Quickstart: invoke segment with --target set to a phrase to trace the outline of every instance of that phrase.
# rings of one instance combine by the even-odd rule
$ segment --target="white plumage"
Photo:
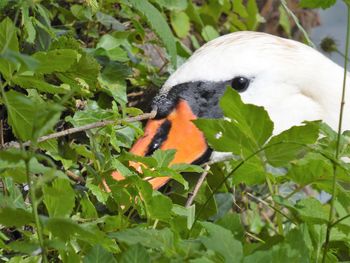
[[[307,120],[322,120],[329,124],[333,129],[337,129],[344,69],[339,66],[317,51],[301,43],[263,33],[251,32],[237,32],[220,37],[208,43],[196,51],[187,62],[171,75],[162,88],[161,93],[166,93],[175,85],[187,82],[202,81],[226,81],[238,76],[244,76],[251,79],[250,87],[245,91],[241,93],[242,101],[250,103],[265,107],[275,124],[274,134]],[[350,113],[349,107],[346,103],[343,128],[350,129]],[[346,102],[349,102],[349,95],[346,95]]]

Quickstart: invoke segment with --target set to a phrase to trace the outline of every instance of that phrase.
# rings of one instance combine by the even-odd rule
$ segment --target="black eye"
[[[236,91],[241,92],[245,91],[248,88],[250,80],[244,77],[237,77],[233,79],[232,79],[231,83],[232,89],[233,87]]]

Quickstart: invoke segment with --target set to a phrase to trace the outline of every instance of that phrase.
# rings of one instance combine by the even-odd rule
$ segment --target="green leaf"
[[[33,17],[29,16],[29,8],[27,7],[22,7],[22,16],[24,28],[26,32],[26,41],[29,43],[34,44],[34,43],[36,36],[36,31],[34,26],[35,20]]]
[[[140,263],[138,262],[146,263],[150,263],[151,261],[151,259],[147,251],[142,245],[138,244],[130,246],[121,256],[121,258],[120,262],[123,263]]]
[[[272,134],[273,128],[273,124],[266,111],[263,107],[256,106],[251,104],[244,104],[241,99],[239,95],[235,90],[231,88],[227,88],[223,96],[220,101],[220,106],[223,110],[224,116],[230,119],[239,127],[242,132],[247,134],[250,139],[255,142],[257,146],[263,145],[266,141]]]
[[[302,157],[307,148],[306,146],[313,143],[317,140],[319,132],[319,122],[308,122],[302,126],[295,126],[271,138],[267,145],[268,148],[265,151],[268,162],[274,166],[281,166],[285,165],[290,161]]]
[[[285,32],[286,32],[289,37],[291,36],[291,26],[288,15],[285,10],[283,6],[281,4],[279,7],[279,12],[280,16],[279,19],[279,23],[282,27]]]
[[[6,195],[2,195],[0,192],[0,207],[4,207],[8,206],[9,207],[26,209],[26,204],[23,197],[21,190],[11,177],[6,177],[2,179],[4,189],[6,189]]]
[[[109,234],[110,237],[116,239],[121,242],[123,242],[129,245],[133,245],[140,244],[148,248],[160,249],[165,250],[172,249],[174,245],[174,234],[167,228],[162,229],[160,230],[152,229],[132,228],[128,229]]]
[[[118,261],[114,258],[113,254],[105,250],[102,246],[98,245],[94,245],[84,258],[84,263],[90,263],[105,262],[109,262],[113,263],[114,261],[115,263]]]
[[[78,224],[74,221],[70,219],[66,218],[48,218],[45,222],[45,226],[48,231],[50,231],[52,235],[62,240],[63,241],[67,241],[71,239],[77,239],[81,240],[86,241],[91,245],[99,244],[104,247],[115,247],[115,243],[106,236],[103,232],[99,230],[99,228],[94,226],[90,224]]]
[[[148,203],[146,201],[146,205],[149,215],[148,215],[150,218],[162,220],[166,221],[167,220],[171,218],[172,203],[170,198],[164,195],[155,192],[155,194]]]
[[[67,84],[71,85],[73,87],[78,91],[84,94],[86,93],[88,94],[90,89],[94,90],[96,85],[101,66],[95,59],[92,55],[82,52],[81,57],[78,62],[73,64],[70,69],[65,72],[57,73],[58,78]]]
[[[301,0],[300,2],[300,6],[303,8],[319,8],[326,9],[332,6],[336,3],[336,0]]]
[[[8,149],[6,150],[1,150],[0,153],[0,160],[5,161],[11,163],[17,163],[21,161],[22,160],[27,157],[27,156],[26,152],[18,149]]]
[[[120,46],[122,43],[122,41],[116,38],[109,34],[106,34],[102,36],[96,46],[96,50],[97,49],[101,48],[107,50],[111,50],[115,48]]]
[[[174,67],[176,64],[176,46],[174,37],[165,19],[161,13],[150,3],[146,0],[141,1],[135,0],[127,0],[132,6],[134,8],[138,11],[143,14],[152,28],[157,34],[163,42],[170,56],[171,63]]]
[[[169,10],[181,11],[186,9],[188,5],[188,0],[157,0],[157,3],[163,7]]]
[[[171,24],[176,34],[179,38],[183,38],[187,36],[189,32],[190,28],[190,22],[189,18],[185,12],[172,12],[171,15],[170,20],[171,18]]]
[[[209,42],[209,41],[214,39],[218,37],[219,37],[219,33],[217,31],[214,27],[210,25],[205,25],[207,26],[203,27],[201,34],[205,41]]]
[[[38,76],[39,77],[20,75],[15,75],[11,80],[13,83],[18,85],[22,87],[22,88],[31,89],[35,89],[41,92],[44,92],[54,94],[64,94],[68,93],[69,89],[67,86],[58,86],[51,84],[47,83],[44,79]]]
[[[97,12],[96,14],[96,18],[98,22],[99,22],[103,25],[109,29],[110,28],[117,31],[123,31],[127,28],[124,25],[115,18],[112,16],[101,12]]]
[[[322,156],[318,155],[311,155],[306,157],[295,163],[293,163],[286,176],[295,182],[301,185],[307,185],[316,182],[320,180],[331,179],[333,174],[333,167],[331,163]]]
[[[14,24],[10,18],[6,17],[0,24],[0,54],[1,54],[7,49],[9,49],[13,51],[19,51],[19,46],[17,36],[17,29]]]
[[[9,122],[14,132],[17,137],[24,141],[29,140],[35,140],[42,135],[46,134],[47,132],[51,130],[58,120],[60,116],[60,113],[63,108],[59,105],[46,103],[39,97],[33,97],[34,99],[17,92],[11,90],[5,94],[4,98],[6,107],[8,112]]]
[[[243,263],[254,263],[277,262],[291,262],[310,263],[310,251],[308,251],[303,231],[298,229],[293,229],[286,235],[285,240],[280,241],[276,245],[276,241],[271,240],[272,247],[268,247],[271,245],[268,243],[263,247],[255,252],[245,257]]]
[[[177,151],[173,149],[167,150],[159,150],[161,149],[157,150],[152,154],[152,156],[157,162],[157,167],[168,167],[170,163],[174,158],[176,152]]]
[[[247,7],[248,16],[246,19],[247,30],[256,30],[260,22],[264,21],[264,18],[260,16],[259,11],[256,0],[248,0],[247,2],[246,9]]]
[[[52,186],[45,185],[43,189],[43,200],[47,209],[49,213],[50,217],[68,217],[72,212],[75,205],[75,195],[73,190],[70,184],[69,180],[65,179],[58,178],[52,182]]]
[[[234,0],[233,3],[233,11],[238,14],[239,14],[239,16],[244,18],[248,16],[248,14],[246,9],[242,2],[242,0]]]
[[[242,240],[244,237],[245,233],[243,225],[240,218],[240,215],[235,213],[228,213],[218,221],[217,220],[217,224],[226,229],[230,230],[237,240]]]
[[[36,69],[36,72],[46,74],[56,72],[63,72],[68,70],[73,64],[74,63],[78,61],[78,52],[74,50],[68,49],[56,49],[58,50],[53,50],[46,52],[38,52],[34,54],[33,53],[33,58],[39,61],[40,62],[40,66]]]
[[[209,236],[203,236],[199,238],[203,244],[207,249],[211,249],[217,253],[223,258],[225,262],[230,262],[234,259],[235,262],[240,262],[243,257],[243,251],[242,244],[234,238],[233,234],[228,230],[218,225],[212,223],[206,222],[202,222],[203,227],[207,230]]]
[[[295,207],[303,221],[308,222],[306,223],[320,224],[324,224],[328,222],[328,212],[317,199],[309,197],[310,198],[304,199],[303,199],[296,204]]]
[[[107,34],[103,36],[102,36],[96,47],[95,55],[100,56],[105,56],[109,57],[112,61],[114,60],[116,61],[125,62],[129,60],[128,56],[126,51],[119,46],[125,41],[116,38],[111,35]]]
[[[248,160],[241,166],[235,171],[232,177],[232,183],[236,184],[236,185],[240,183],[244,183],[248,185],[260,184],[264,182],[266,179],[266,173],[265,168],[260,158],[256,156],[255,156]],[[231,162],[233,166],[234,167],[235,167],[240,164],[241,161],[233,161]]]
[[[105,110],[99,107],[96,101],[89,101],[87,106],[86,107],[83,111],[76,111],[73,117],[67,117],[66,120],[73,124],[76,128],[77,127],[92,123],[102,120],[113,119],[114,115],[112,111]]]
[[[231,88],[228,88],[220,101],[220,105],[226,118],[218,120],[204,119],[199,119],[194,121],[197,127],[203,131],[207,140],[212,148],[218,151],[229,152],[245,157],[261,148],[262,146],[271,135],[273,128],[273,124],[265,110],[261,107],[249,104],[244,104],[241,100],[239,94]]]
[[[8,207],[0,207],[0,224],[5,225],[3,226],[14,227],[12,226],[20,227],[27,224],[34,222],[33,216],[32,213],[20,208],[16,208],[16,209]]]
[[[87,192],[86,194],[84,191],[83,196],[80,202],[81,205],[82,215],[83,218],[98,218],[98,215],[95,207],[88,197]]]

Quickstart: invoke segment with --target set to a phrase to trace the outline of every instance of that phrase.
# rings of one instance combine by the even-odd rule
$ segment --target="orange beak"
[[[161,150],[173,149],[177,150],[174,158],[170,164],[185,163],[192,163],[201,158],[207,152],[208,147],[203,134],[192,122],[196,118],[189,105],[185,100],[179,100],[175,108],[166,118],[158,120],[149,120],[146,125],[144,134],[133,146],[130,151],[132,154],[143,156],[151,155],[156,149],[163,149]],[[149,181],[154,189],[158,189],[167,183],[172,178],[168,177],[151,178]],[[130,166],[133,166],[138,172],[142,172],[142,164],[134,162],[130,162]],[[124,176],[117,171],[112,173],[112,177],[116,180],[123,180]]]

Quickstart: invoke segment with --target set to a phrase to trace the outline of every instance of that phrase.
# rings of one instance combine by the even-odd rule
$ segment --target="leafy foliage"
[[[220,104],[226,118],[218,120],[198,119],[195,123],[204,133],[210,146],[215,150],[234,153],[235,159],[211,166],[211,173],[197,194],[193,206],[184,206],[203,168],[186,164],[169,165],[175,154],[174,150],[155,151],[152,156],[141,157],[125,152],[142,133],[140,122],[130,123],[123,121],[125,117],[139,115],[142,111],[131,106],[144,100],[149,87],[159,87],[170,73],[203,43],[225,33],[240,30],[256,30],[263,19],[259,13],[257,0],[189,1],[185,0],[59,1],[0,1],[0,87],[1,91],[0,160],[0,261],[12,262],[62,261],[67,262],[273,262],[320,262],[324,250],[326,227],[331,227],[330,246],[325,258],[327,262],[350,260],[349,234],[350,224],[349,164],[341,160],[349,157],[349,132],[341,134],[340,159],[334,159],[337,134],[322,122],[309,122],[272,136],[273,124],[264,108],[243,103],[237,93],[228,88]],[[42,137],[51,133],[94,123],[102,120],[115,120],[120,122],[78,133],[42,141]],[[167,175],[173,178],[169,185],[172,191],[156,192],[142,177],[158,177]],[[335,203],[335,220],[329,221],[329,201],[334,171],[337,175]],[[336,1],[301,0],[302,6],[327,8]],[[280,8],[280,25],[289,35],[291,30],[287,14]],[[128,165],[129,161],[140,161],[145,164],[142,176]],[[118,169],[127,179],[115,182],[109,174]],[[12,147],[11,141],[20,142],[19,147]]]

